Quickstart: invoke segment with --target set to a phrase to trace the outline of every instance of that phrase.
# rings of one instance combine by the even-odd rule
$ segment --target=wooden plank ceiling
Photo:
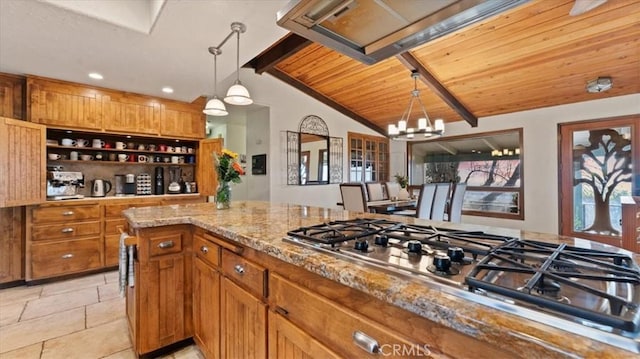
[[[640,0],[612,0],[589,12],[573,17],[568,15],[575,0],[535,0],[526,4],[433,41],[409,51],[404,57],[412,57],[475,117],[481,117],[636,93],[640,93]],[[276,60],[269,66],[260,65],[261,69],[327,103],[351,117],[382,133],[386,133],[387,125],[398,121],[408,105],[413,84],[410,74],[413,68],[399,55],[368,66],[321,45],[306,41],[284,40],[294,43],[289,54],[270,54],[279,46],[275,45],[250,63],[255,69],[261,58],[270,57]],[[460,109],[455,109],[428,88],[424,81],[418,84],[421,98],[431,119],[442,118],[446,122],[463,121]],[[613,80],[613,88],[606,92],[592,94],[585,91],[586,82],[599,76],[610,76]],[[412,120],[419,117],[415,105]]]

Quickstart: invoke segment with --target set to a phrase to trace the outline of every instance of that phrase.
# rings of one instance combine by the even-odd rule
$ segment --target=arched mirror
[[[312,114],[303,118],[300,124],[298,132],[287,131],[287,155],[288,175],[287,184],[292,185],[316,185],[342,182],[342,138],[329,136],[327,124],[319,117]]]

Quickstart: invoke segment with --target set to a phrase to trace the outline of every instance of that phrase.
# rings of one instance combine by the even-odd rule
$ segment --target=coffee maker
[[[182,182],[181,173],[181,168],[177,166],[170,166],[169,169],[170,180],[169,184],[167,188],[167,194],[177,194],[181,193],[182,189],[181,180]]]
[[[78,189],[84,187],[84,176],[82,172],[70,172],[55,170],[49,170],[47,173],[47,198],[50,200],[54,200],[75,199],[84,198],[84,195],[78,194]]]

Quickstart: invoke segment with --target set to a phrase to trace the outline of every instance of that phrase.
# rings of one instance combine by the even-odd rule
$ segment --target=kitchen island
[[[144,288],[155,281],[152,277],[136,281],[136,288],[128,290],[127,307],[134,344],[140,339],[140,321],[146,320],[140,313],[144,306],[164,308],[154,315],[153,331],[161,338],[154,344],[137,350],[138,355],[193,335],[201,348],[217,338],[222,348],[212,344],[202,352],[223,353],[222,358],[236,352],[228,339],[243,340],[223,333],[237,327],[229,323],[229,312],[242,312],[242,319],[250,315],[252,335],[256,335],[263,348],[244,355],[263,356],[268,349],[270,356],[282,357],[278,351],[291,322],[296,332],[288,337],[303,351],[318,357],[343,357],[365,352],[359,348],[390,356],[479,357],[568,358],[583,357],[616,358],[637,356],[637,340],[626,350],[605,341],[616,338],[603,335],[604,340],[594,340],[582,332],[573,332],[507,312],[467,299],[476,294],[415,280],[284,242],[282,238],[292,229],[330,221],[357,218],[390,218],[389,216],[350,212],[342,210],[263,202],[233,202],[230,210],[216,210],[214,204],[193,204],[129,209],[123,212],[129,224],[129,233],[136,236],[138,251],[136,266],[136,278],[157,269],[157,285],[178,285],[180,290],[166,298],[153,298]],[[479,231],[500,235],[548,241],[563,241],[575,246],[572,239],[557,236],[480,226],[427,221],[395,216],[394,220]],[[332,323],[332,318],[346,326],[352,321],[366,326],[365,333],[377,333],[375,346],[367,346],[370,337],[342,338],[347,343],[358,341],[358,347],[352,352],[328,333],[342,330],[342,324]],[[211,312],[208,305],[202,305],[199,293],[217,293],[212,306],[227,308]],[[156,318],[174,307],[181,315],[170,317],[171,330]],[[209,328],[210,337],[199,334],[199,328],[205,328],[220,315],[225,323]],[[233,307],[233,300],[240,298],[239,293],[247,294],[253,301],[236,300],[242,303]],[[157,248],[169,250],[168,254],[160,255]],[[205,317],[201,316],[203,309],[210,310]],[[596,329],[584,327],[585,333]],[[296,319],[297,314],[310,316]],[[151,290],[158,297],[158,288]],[[171,337],[168,332],[179,333]]]

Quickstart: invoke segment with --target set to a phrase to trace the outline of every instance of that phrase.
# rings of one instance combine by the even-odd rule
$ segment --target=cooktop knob
[[[362,251],[367,251],[368,247],[368,244],[366,240],[362,239],[356,239],[354,245],[354,249]]]
[[[381,234],[375,236],[375,242],[373,242],[377,245],[384,246],[386,247],[388,244],[389,239],[387,235],[383,234]]]
[[[422,253],[422,245],[420,241],[416,240],[411,240],[407,242],[407,248],[409,253],[420,254]]]
[[[458,247],[449,247],[447,250],[447,254],[450,258],[452,262],[460,263],[464,261],[464,252],[462,248]]]
[[[442,254],[436,254],[434,257],[433,261],[436,271],[443,272],[449,272],[449,270],[451,266],[451,260],[449,256]]]

